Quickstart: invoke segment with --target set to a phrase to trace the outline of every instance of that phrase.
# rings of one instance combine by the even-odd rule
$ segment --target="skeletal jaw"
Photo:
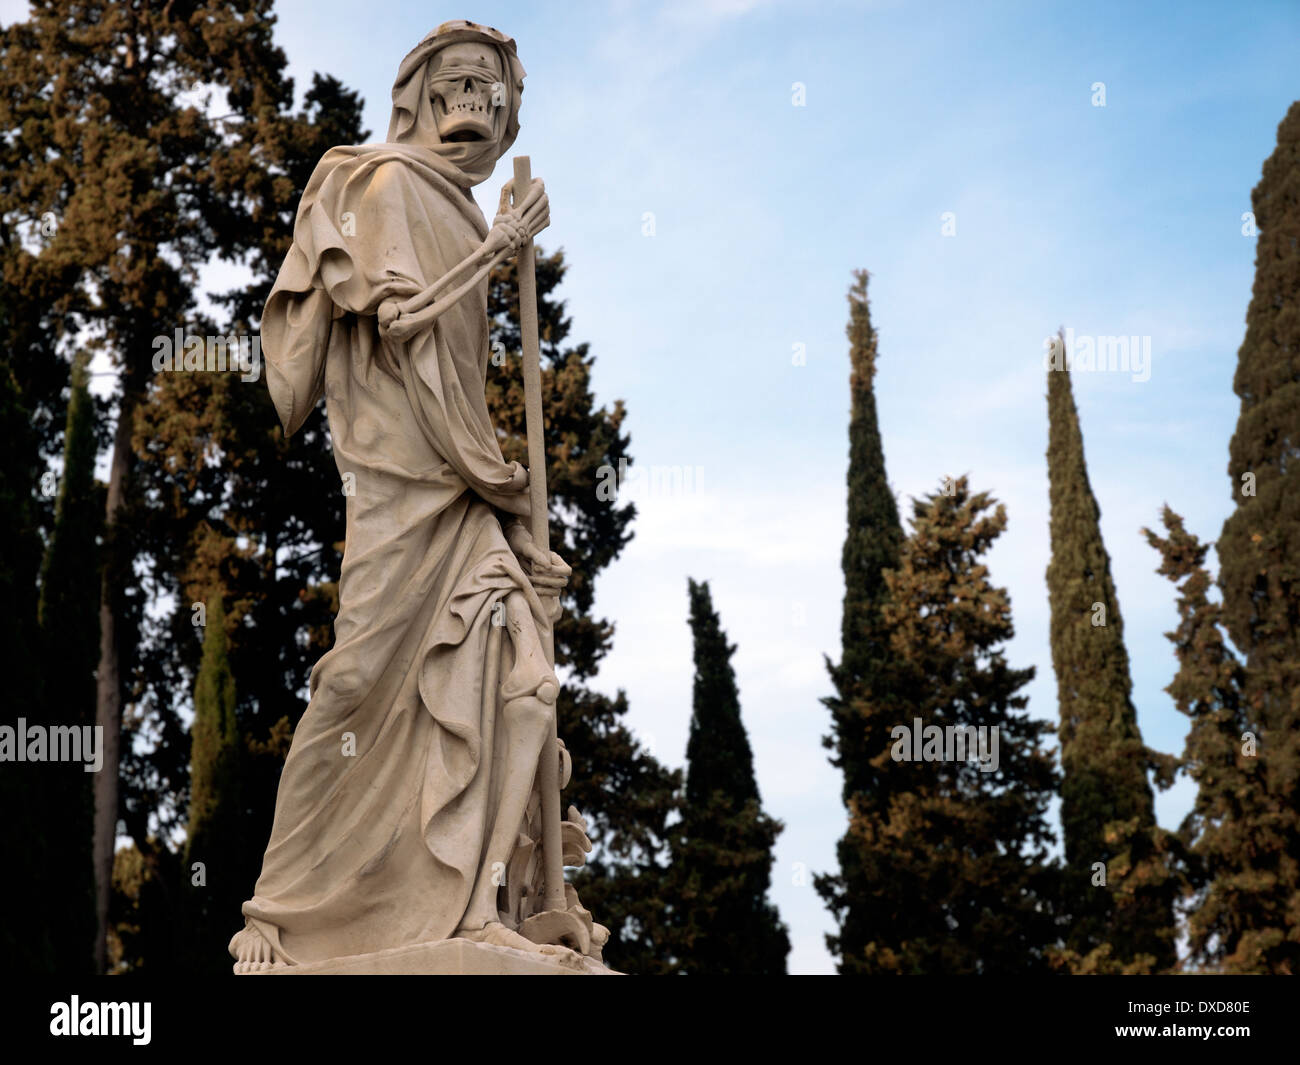
[[[459,79],[454,85],[436,84],[433,89],[434,113],[440,138],[445,142],[486,140],[494,136],[489,101],[491,86],[483,84],[474,78]]]

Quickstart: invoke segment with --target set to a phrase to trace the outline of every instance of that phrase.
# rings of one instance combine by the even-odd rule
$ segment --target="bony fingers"
[[[527,225],[525,233],[525,239],[531,239],[549,226],[550,222],[549,214],[540,218],[530,220]]]
[[[544,195],[544,188],[540,179],[534,179],[524,194],[522,198],[516,197],[514,204],[514,209],[518,211],[526,210],[542,196]]]
[[[536,234],[549,225],[550,221],[549,211],[538,215],[530,215],[524,219],[522,227],[525,235],[529,237]]]

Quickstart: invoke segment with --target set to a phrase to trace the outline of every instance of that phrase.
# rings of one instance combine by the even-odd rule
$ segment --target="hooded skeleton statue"
[[[466,188],[481,183],[490,175],[497,160],[512,146],[519,132],[518,115],[525,74],[512,39],[498,31],[463,22],[446,23],[429,35],[402,60],[392,94],[393,108],[387,138],[388,142],[426,148],[450,165],[456,176],[444,171],[456,184]]]
[[[482,270],[427,316],[393,329],[394,317],[489,251],[503,255],[546,223],[505,209],[491,230],[470,195],[516,138],[524,73],[512,39],[492,29],[460,21],[445,24],[422,41],[399,65],[387,142],[330,149],[313,172],[296,215],[294,240],[265,307],[262,328],[268,385],[286,434],[297,431],[324,395],[336,460],[345,486],[347,527],[334,645],[311,673],[309,704],[296,728],[279,786],[273,828],[253,897],[242,906],[246,926],[230,942],[238,973],[293,966],[456,938],[547,953],[572,965],[592,965],[607,935],[567,888],[569,918],[578,931],[559,944],[535,944],[517,931],[539,908],[539,800],[533,779],[559,687],[538,638],[555,614],[569,567],[534,547],[522,522],[530,510],[526,470],[504,461],[484,398],[489,356],[486,277]],[[590,845],[573,808],[563,827],[565,863],[578,865]]]

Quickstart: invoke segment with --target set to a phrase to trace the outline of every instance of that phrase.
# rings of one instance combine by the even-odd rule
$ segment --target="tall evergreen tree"
[[[194,717],[191,730],[190,802],[183,872],[188,878],[189,928],[193,950],[189,971],[217,975],[229,972],[229,960],[222,954],[249,888],[245,876],[249,867],[239,791],[240,736],[236,712],[235,682],[227,656],[226,616],[220,595],[211,595],[206,610],[202,658],[194,690]]]
[[[1249,943],[1241,944],[1266,971],[1300,974],[1300,469],[1300,214],[1300,103],[1295,102],[1278,127],[1277,145],[1251,195],[1258,232],[1255,278],[1233,385],[1242,405],[1230,448],[1229,472],[1235,508],[1225,523],[1218,544],[1224,624],[1245,660],[1244,697],[1247,716],[1258,732],[1269,828],[1256,839],[1258,873],[1272,879],[1272,890],[1256,896],[1240,919],[1249,931]]]
[[[1051,726],[1029,718],[1021,689],[1033,676],[1034,668],[1010,669],[1002,648],[1014,634],[1007,591],[992,584],[983,557],[1006,526],[1006,511],[985,493],[971,494],[965,478],[947,482],[942,492],[913,503],[912,532],[902,545],[898,568],[884,572],[887,590],[881,617],[891,631],[887,677],[890,693],[879,712],[893,718],[888,749],[876,762],[886,803],[855,803],[849,829],[869,886],[870,939],[854,954],[844,953],[842,973],[1022,974],[1047,971],[1057,934],[1054,906],[1059,874],[1048,853],[1053,837],[1046,815],[1056,782],[1051,756],[1040,744]]]
[[[1138,727],[1119,605],[1100,528],[1100,511],[1089,481],[1062,335],[1054,343],[1047,375],[1048,391],[1051,556],[1047,572],[1051,617],[1052,657],[1058,684],[1059,730],[1063,774],[1061,814],[1065,849],[1064,906],[1070,917],[1064,958],[1077,969],[1170,967],[1175,963],[1173,903],[1181,888],[1169,863],[1169,841],[1156,824],[1148,769],[1155,770],[1164,782],[1172,771],[1172,760],[1146,748]]]
[[[45,725],[82,729],[95,723],[95,673],[99,652],[97,541],[104,505],[93,476],[96,456],[95,405],[89,390],[88,356],[82,351],[73,362],[62,475],[59,479],[54,526],[42,568],[39,607],[39,619],[45,694]],[[89,975],[93,970],[96,927],[94,877],[91,843],[93,832],[93,777],[81,763],[51,763],[46,769],[50,785],[42,817],[59,840],[48,856],[45,873],[50,883],[59,885],[61,915],[51,929],[59,973]]]
[[[693,707],[687,751],[685,802],[678,836],[673,849],[675,880],[672,900],[681,973],[707,975],[784,975],[790,944],[787,930],[768,898],[775,841],[783,827],[762,810],[747,733],[741,718],[739,695],[731,660],[736,648],[728,643],[713,605],[708,584],[689,580],[690,620],[694,643]]]
[[[869,273],[856,270],[848,296],[850,315],[846,331],[850,346],[850,401],[847,532],[842,555],[845,590],[843,605],[841,658],[838,665],[826,662],[836,694],[822,700],[831,713],[832,730],[823,743],[833,751],[831,762],[843,772],[843,801],[849,812],[886,809],[888,798],[880,760],[888,756],[890,727],[903,717],[892,709],[884,676],[890,638],[881,613],[885,590],[884,571],[896,565],[903,536],[896,502],[887,480],[874,393],[878,337],[872,326],[867,292]],[[858,838],[848,831],[838,844],[839,874],[816,877],[816,888],[837,919],[838,933],[827,937],[830,952],[843,958],[857,957],[876,934],[878,915],[872,911],[871,885]],[[851,968],[841,959],[841,972]]]
[[[1268,795],[1258,748],[1257,725],[1249,719],[1243,697],[1244,671],[1222,630],[1222,606],[1208,598],[1213,579],[1203,563],[1209,546],[1185,530],[1183,519],[1166,506],[1162,515],[1166,537],[1143,529],[1149,543],[1162,554],[1158,572],[1179,585],[1178,628],[1166,634],[1176,649],[1178,669],[1168,690],[1178,710],[1191,719],[1182,762],[1198,790],[1180,833],[1188,851],[1192,895],[1187,930],[1191,961],[1213,970],[1241,973],[1268,972],[1267,951],[1276,941],[1270,929],[1255,927],[1256,918],[1274,909],[1278,880],[1270,848],[1259,843],[1273,839],[1270,825],[1277,820],[1267,809]]]

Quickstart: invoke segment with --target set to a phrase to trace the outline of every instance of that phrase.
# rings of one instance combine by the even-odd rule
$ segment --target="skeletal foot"
[[[471,941],[512,948],[532,953],[537,953],[551,957],[563,964],[581,968],[583,964],[582,956],[570,948],[556,944],[538,944],[498,922],[491,922],[480,929],[459,929],[454,938],[463,938]]]
[[[237,974],[245,974],[270,969],[275,966],[283,964],[283,960],[273,949],[270,943],[254,925],[248,924],[245,928],[233,936],[228,947],[229,952],[236,960],[233,971]]]

